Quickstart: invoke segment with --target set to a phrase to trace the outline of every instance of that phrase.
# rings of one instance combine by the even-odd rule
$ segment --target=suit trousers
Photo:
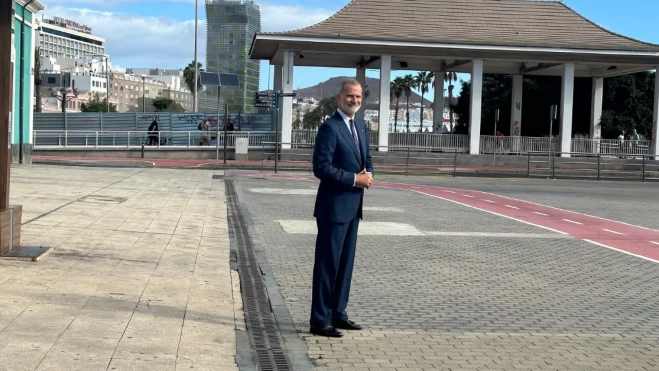
[[[313,326],[322,326],[331,325],[332,321],[348,320],[346,309],[348,304],[355,254],[359,222],[359,218],[356,214],[353,219],[346,223],[334,223],[329,221],[317,220],[318,231],[315,250],[315,260],[313,273],[312,294],[312,303],[310,323]]]

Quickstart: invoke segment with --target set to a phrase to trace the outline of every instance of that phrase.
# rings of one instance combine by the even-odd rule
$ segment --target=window
[[[48,82],[46,83],[51,84],[56,84],[56,78],[54,77],[48,77]]]

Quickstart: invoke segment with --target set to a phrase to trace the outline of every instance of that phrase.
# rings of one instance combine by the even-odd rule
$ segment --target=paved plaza
[[[659,192],[654,184],[531,180],[376,176],[376,182],[401,182],[415,184],[411,190],[376,187],[367,190],[348,314],[366,330],[346,332],[341,340],[308,335],[315,229],[312,211],[317,185],[304,173],[291,174],[294,179],[274,179],[271,173],[167,169],[26,166],[12,168],[11,202],[24,205],[22,245],[52,245],[54,252],[38,263],[0,260],[0,370],[255,370],[246,329],[238,274],[231,262],[236,240],[230,229],[225,180],[231,178],[263,275],[291,364],[298,370],[659,370],[659,282],[656,262],[585,241],[571,234],[526,223],[460,202],[423,193],[426,185],[462,191],[464,198],[481,191],[658,230]]]
[[[22,245],[52,246],[55,251],[38,263],[0,260],[0,371],[34,370],[235,370],[236,330],[242,322],[242,310],[237,279],[230,269],[226,206],[222,181],[213,180],[210,171],[192,171],[31,166],[12,168],[11,202],[24,205]]]
[[[236,187],[254,225],[255,241],[264,248],[297,329],[306,342],[316,370],[515,370],[659,370],[659,337],[657,263],[652,262],[544,229],[414,192],[375,188],[367,191],[365,217],[361,226],[349,311],[351,318],[364,325],[365,331],[349,332],[340,340],[315,337],[307,335],[315,234],[312,213],[316,183],[301,180],[239,179]],[[405,179],[409,182],[449,185],[458,188],[488,189],[562,206],[633,222],[656,213],[656,203],[647,203],[658,194],[652,185],[616,183],[458,179]],[[642,223],[649,227],[658,227],[655,219]]]

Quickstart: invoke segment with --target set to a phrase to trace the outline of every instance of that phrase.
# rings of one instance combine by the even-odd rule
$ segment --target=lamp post
[[[68,91],[67,89],[63,87],[58,91],[53,88],[49,88],[49,91],[51,96],[56,98],[58,101],[62,102],[62,113],[66,113],[66,106],[68,102],[78,97],[79,93],[78,89],[76,88],[73,89],[72,92],[74,96],[70,97],[68,97]]]
[[[143,112],[145,112],[145,83],[146,75],[142,75],[141,77],[142,79],[143,87],[142,85],[143,97]]]
[[[194,28],[195,26],[194,35],[194,78],[193,101],[193,112],[197,113],[198,107],[198,75],[199,77],[198,68],[197,54],[198,36],[198,0],[195,0],[195,21]]]

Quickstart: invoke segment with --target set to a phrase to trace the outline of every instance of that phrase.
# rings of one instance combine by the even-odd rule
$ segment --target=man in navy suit
[[[344,335],[337,329],[360,330],[362,327],[349,319],[346,310],[348,302],[354,262],[359,222],[362,216],[362,207],[365,188],[369,188],[373,181],[373,167],[369,150],[369,140],[364,121],[355,119],[355,114],[361,108],[362,88],[360,83],[352,78],[342,82],[341,89],[336,97],[338,105],[337,112],[322,124],[317,134],[313,155],[313,173],[320,180],[314,212],[317,222],[318,231],[316,243],[312,291],[312,305],[310,323],[310,332],[319,336],[340,337]]]

